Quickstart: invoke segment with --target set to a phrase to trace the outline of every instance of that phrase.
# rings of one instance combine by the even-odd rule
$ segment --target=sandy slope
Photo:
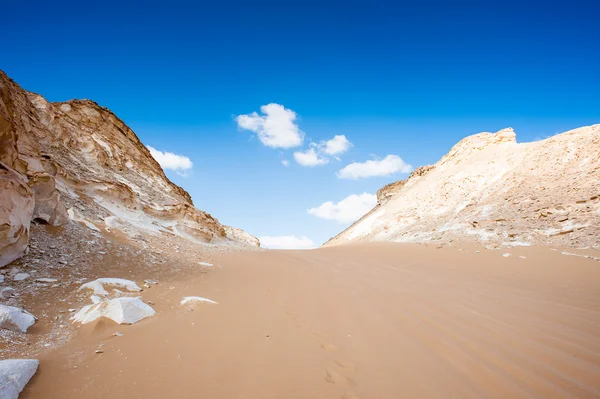
[[[158,315],[132,326],[118,326],[104,322],[81,329],[75,340],[42,356],[40,370],[23,393],[22,398],[375,398],[527,398],[600,397],[600,262],[561,254],[548,248],[522,248],[511,250],[512,256],[503,258],[501,251],[467,249],[382,243],[299,251],[240,252],[223,255],[210,273],[192,272],[176,281],[164,281],[143,293],[144,299],[154,301]],[[218,305],[200,304],[191,309],[179,306],[182,296],[199,295],[218,301]],[[117,330],[125,335],[111,336]],[[100,347],[104,354],[93,353]]]

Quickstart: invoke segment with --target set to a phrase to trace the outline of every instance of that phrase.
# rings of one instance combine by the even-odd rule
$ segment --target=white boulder
[[[187,296],[189,297],[184,297],[180,304],[183,305],[190,303],[198,303],[202,302],[214,304],[218,304],[218,303],[212,300],[203,297],[195,296]]]
[[[83,284],[78,290],[88,289],[92,289],[95,295],[104,296],[109,294],[104,287],[104,285],[113,286],[125,289],[132,292],[139,292],[143,290],[134,282],[130,280],[123,279],[117,278],[100,278],[93,281]]]
[[[0,305],[0,328],[15,331],[21,332],[25,333],[29,327],[35,323],[35,317],[26,311],[22,309],[15,307],[3,305]]]
[[[131,297],[123,297],[108,300],[104,300],[94,304],[85,306],[73,316],[73,321],[86,324],[96,320],[102,317],[106,317],[114,321],[119,324],[133,324],[145,318],[155,314],[154,309],[142,301],[139,297],[135,298]]]
[[[34,359],[9,359],[9,360],[0,360],[0,399],[17,399],[20,393],[35,373],[39,365],[39,361]]]

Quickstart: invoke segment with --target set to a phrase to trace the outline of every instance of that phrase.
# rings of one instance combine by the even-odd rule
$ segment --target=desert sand
[[[73,338],[64,345],[41,354],[39,369],[20,398],[353,398],[590,398],[600,396],[600,264],[597,260],[561,254],[561,249],[534,247],[490,251],[477,246],[466,247],[383,243],[369,243],[302,251],[241,251],[224,253],[211,260],[214,266],[188,270],[165,278],[142,292],[143,300],[152,302],[157,314],[128,327],[103,320],[80,327]],[[185,296],[202,296],[218,303],[180,303]],[[143,278],[132,265],[126,277]]]

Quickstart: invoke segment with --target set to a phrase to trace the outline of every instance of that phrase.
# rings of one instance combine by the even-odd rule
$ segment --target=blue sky
[[[431,2],[315,2],[133,2],[28,2],[3,4],[1,68],[26,89],[40,93],[53,102],[88,97],[109,108],[130,125],[146,145],[190,158],[194,167],[183,175],[167,169],[170,178],[190,192],[196,205],[227,224],[240,227],[257,236],[304,236],[318,246],[350,223],[324,219],[315,214],[343,218],[369,203],[367,196],[308,214],[308,210],[329,201],[336,203],[353,194],[374,194],[379,187],[407,176],[403,172],[354,180],[337,177],[344,166],[395,155],[414,167],[435,162],[465,135],[513,126],[519,141],[528,141],[600,121],[600,26],[597,20],[600,10],[598,2],[509,1]],[[261,112],[261,106],[276,103],[293,112],[297,119],[274,123],[274,134],[304,132],[302,146],[274,149],[261,142],[256,131],[240,129],[235,117]],[[292,154],[314,148],[317,155],[329,159],[328,164],[310,167],[298,164]],[[324,142],[342,134],[352,145],[344,153],[326,155]],[[251,119],[260,125],[265,119]]]

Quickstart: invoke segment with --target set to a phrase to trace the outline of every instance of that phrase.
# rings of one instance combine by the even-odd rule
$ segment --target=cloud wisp
[[[289,236],[263,236],[259,237],[260,242],[262,247],[272,249],[309,249],[317,247],[312,240],[306,237],[297,237],[294,235]]]
[[[324,153],[330,155],[335,156],[340,155],[348,150],[353,144],[347,139],[345,135],[336,135],[331,139],[327,141],[323,142],[322,143]]]
[[[337,176],[342,179],[347,179],[356,180],[365,178],[387,176],[397,173],[410,173],[413,169],[412,165],[408,164],[397,155],[388,155],[384,158],[379,160],[370,160],[362,163],[358,162],[352,163],[343,168],[337,172]]]
[[[316,151],[318,150],[314,146],[303,152],[296,152],[293,154],[294,158],[299,165],[307,167],[311,167],[328,164],[329,159],[323,157]]]
[[[329,201],[323,203],[317,207],[308,209],[307,212],[310,214],[323,219],[336,221],[340,223],[348,223],[356,221],[373,208],[377,203],[377,196],[366,192],[361,194],[353,194],[336,203]]]
[[[239,128],[256,133],[262,144],[268,147],[286,149],[301,146],[304,140],[304,134],[295,122],[297,117],[296,113],[280,104],[271,103],[260,107],[262,115],[260,115],[256,112],[249,114],[240,115],[235,118]]]
[[[339,156],[348,150],[353,144],[343,135],[335,135],[331,140],[322,141],[319,143],[311,143],[309,148],[305,151],[298,151],[294,153],[294,158],[299,165],[307,167],[311,167],[324,165],[328,163],[332,157],[339,160]]]
[[[180,155],[170,152],[163,152],[154,148],[150,146],[146,146],[150,152],[152,156],[160,165],[164,170],[172,170],[179,174],[179,175],[186,176],[188,172],[192,169],[193,165],[192,161],[186,156]]]

